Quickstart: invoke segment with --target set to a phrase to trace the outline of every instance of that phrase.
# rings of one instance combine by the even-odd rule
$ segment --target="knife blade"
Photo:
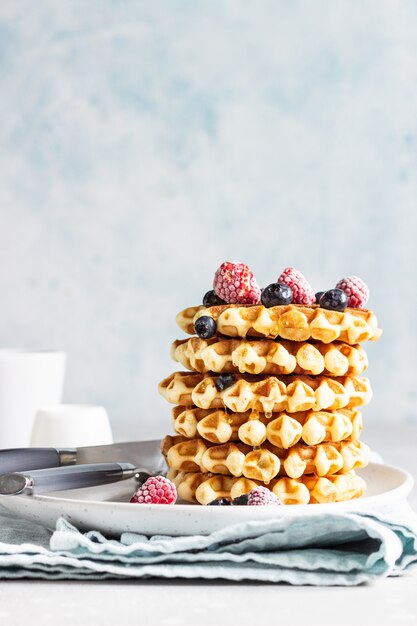
[[[140,475],[142,480],[150,475],[149,470],[141,470],[129,463],[97,463],[93,464],[65,466],[15,473],[0,474],[0,495],[12,495],[38,493],[61,490],[82,488],[110,483],[135,477]]]
[[[123,462],[130,463],[136,466],[148,467],[153,471],[165,471],[166,467],[164,459],[160,451],[160,440],[148,440],[146,441],[124,442],[105,445],[74,448],[26,448],[4,449],[0,450],[0,474],[54,467],[95,463],[116,462]]]

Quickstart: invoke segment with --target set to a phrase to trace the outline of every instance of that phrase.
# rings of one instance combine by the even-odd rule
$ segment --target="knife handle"
[[[51,467],[58,467],[61,465],[69,465],[76,462],[76,449],[72,448],[65,449],[57,448],[31,448],[26,448],[6,449],[0,450],[0,474],[30,470]]]
[[[100,463],[96,464],[76,465],[41,469],[28,472],[12,473],[5,474],[0,476],[0,495],[15,495],[23,492],[34,491],[35,493],[80,488],[105,484],[118,481],[122,479],[133,477],[137,471],[134,465],[127,463]]]

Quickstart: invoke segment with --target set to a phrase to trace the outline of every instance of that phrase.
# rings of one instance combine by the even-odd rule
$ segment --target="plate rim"
[[[382,493],[369,496],[365,495],[355,499],[338,502],[320,503],[293,505],[284,505],[286,512],[298,512],[306,508],[311,512],[323,510],[323,506],[327,507],[331,505],[342,509],[353,505],[354,507],[363,508],[368,504],[372,509],[374,504],[383,504],[389,494],[399,494],[393,501],[396,501],[407,498],[414,486],[415,480],[411,473],[404,469],[390,464],[371,462],[366,466],[365,470],[381,467],[387,470],[393,471],[402,475],[403,479],[399,485]],[[134,503],[103,500],[68,498],[35,493],[28,496],[31,499],[49,504],[58,504],[71,503],[71,505],[89,506],[95,508],[99,507],[112,508],[116,507],[126,509],[133,509],[138,506]],[[213,510],[212,507],[204,506],[197,503],[185,503],[183,504],[175,504],[175,511],[179,510],[186,511],[192,508],[198,507],[199,511],[208,511]],[[154,510],[167,510],[167,505],[163,504],[148,504],[143,508]],[[13,496],[4,496],[4,498],[12,498],[28,499],[27,493]],[[216,507],[216,511],[225,510],[227,512],[228,508]],[[247,507],[238,507],[243,510]],[[1,498],[0,503],[3,503],[3,498]],[[172,510],[170,505],[168,508]]]

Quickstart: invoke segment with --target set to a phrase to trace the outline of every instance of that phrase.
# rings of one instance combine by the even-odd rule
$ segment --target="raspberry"
[[[310,285],[303,275],[299,270],[289,267],[283,270],[277,281],[279,283],[284,283],[292,289],[293,293],[293,298],[292,302],[295,304],[308,305],[314,304],[316,300],[314,292]]]
[[[362,279],[356,276],[349,276],[342,279],[337,283],[336,288],[344,291],[348,298],[348,307],[364,308],[369,298],[369,288],[362,280]]]
[[[174,504],[177,498],[177,493],[175,485],[168,479],[163,476],[149,477],[145,482],[133,495],[130,500],[131,503],[146,504]]]
[[[248,506],[261,506],[280,505],[282,504],[280,500],[273,492],[266,488],[262,486],[258,486],[250,491],[247,502]]]
[[[249,267],[242,263],[238,263],[224,262],[216,271],[213,283],[214,290],[217,296],[228,303],[251,304],[256,304],[260,301],[261,291]]]

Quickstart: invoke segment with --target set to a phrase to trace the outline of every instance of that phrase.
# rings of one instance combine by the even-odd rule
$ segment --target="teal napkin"
[[[395,513],[388,516],[371,514],[305,514],[263,522],[251,522],[230,526],[207,536],[174,537],[156,536],[149,538],[138,534],[126,533],[116,540],[107,538],[97,531],[82,533],[63,518],[58,520],[55,532],[51,533],[44,528],[14,517],[2,509],[0,516],[0,578],[89,579],[123,579],[152,577],[194,579],[223,579],[237,581],[287,582],[296,585],[355,585],[371,582],[387,576],[397,576],[409,571],[417,565],[417,517],[405,503]]]

